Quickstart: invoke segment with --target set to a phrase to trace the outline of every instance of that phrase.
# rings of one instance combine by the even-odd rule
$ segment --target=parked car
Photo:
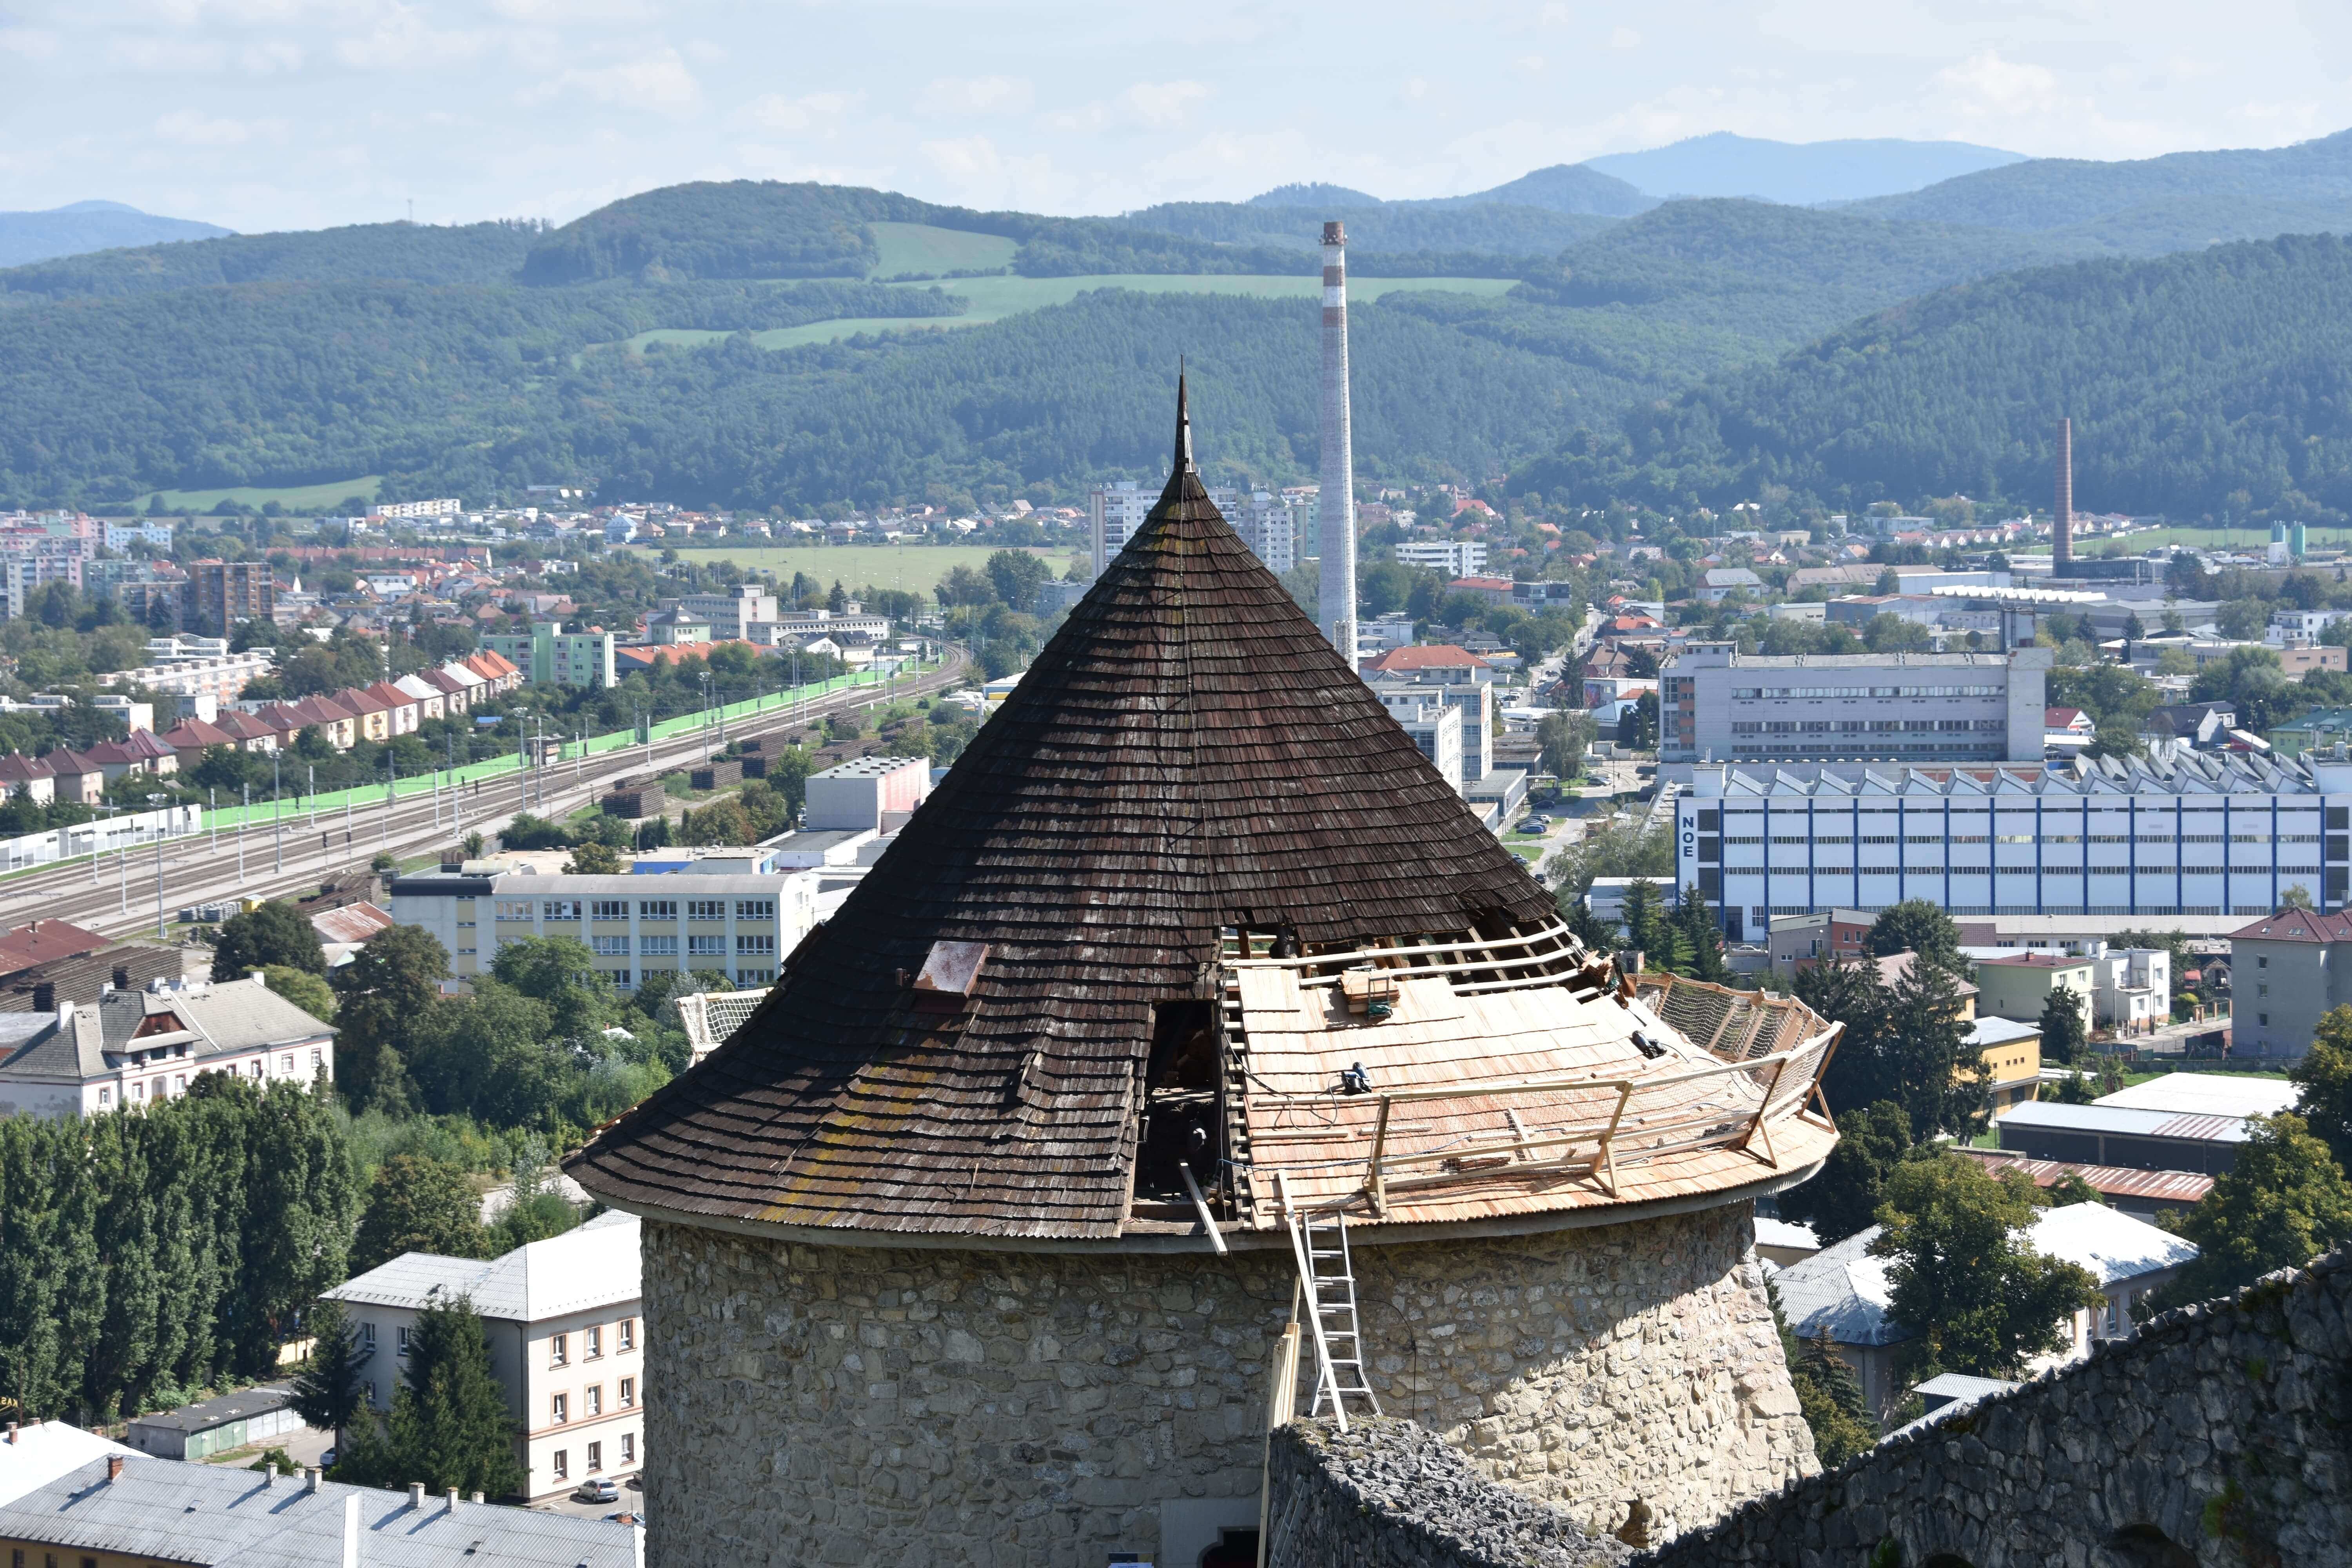
[[[321,1453],[319,1468],[322,1469],[331,1468],[338,1462],[339,1451],[337,1447],[331,1446]]]
[[[572,1495],[575,1500],[593,1503],[605,1503],[618,1501],[619,1489],[615,1482],[608,1478],[594,1478],[583,1482]]]

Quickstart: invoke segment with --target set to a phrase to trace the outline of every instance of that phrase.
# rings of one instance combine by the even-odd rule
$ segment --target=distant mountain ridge
[[[208,223],[151,215],[123,204],[88,199],[45,211],[0,211],[0,267],[9,267],[105,249],[225,237],[234,231]]]
[[[2323,213],[2352,200],[2352,130],[2281,148],[2180,153],[2150,159],[2108,163],[2059,159],[2033,160],[1954,178],[1906,194],[1888,195],[1856,204],[1857,209],[1880,216],[1919,219],[2024,231],[2047,230],[2184,200],[2210,204],[2219,199],[2281,204]]]
[[[1795,143],[1719,132],[1640,152],[1605,155],[1587,160],[1580,167],[1626,183],[1653,197],[1746,197],[1795,205],[1818,205],[1906,192],[1982,170],[2026,161],[2023,154],[1958,142],[1922,142],[1895,139],[1852,139]]]

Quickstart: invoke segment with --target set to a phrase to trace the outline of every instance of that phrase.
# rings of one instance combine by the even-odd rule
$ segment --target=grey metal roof
[[[290,1384],[266,1384],[184,1405],[175,1410],[136,1416],[131,1426],[160,1427],[187,1433],[199,1432],[285,1407],[291,1400]]]
[[[2248,752],[2184,752],[2147,758],[2077,758],[2063,763],[1827,764],[1801,774],[1769,765],[1700,764],[1698,784],[1712,785],[1712,773],[1721,770],[1723,799],[1885,797],[1988,798],[2002,795],[2078,797],[2163,795],[2189,796],[2238,795],[2320,795],[2323,788],[2309,761]],[[1694,796],[1703,802],[1716,797],[1701,789]]]
[[[268,1479],[260,1472],[140,1457],[123,1459],[121,1476],[109,1481],[105,1459],[92,1461],[0,1507],[0,1537],[180,1563],[240,1568],[339,1568],[347,1516],[357,1508],[360,1563],[365,1568],[635,1568],[641,1562],[635,1526],[512,1507],[427,1498],[421,1508],[411,1507],[410,1495],[322,1481],[314,1492],[292,1478]]]
[[[2000,1126],[2120,1136],[2151,1137],[2227,1143],[2244,1142],[2250,1135],[2243,1117],[2189,1114],[2168,1110],[2136,1109],[2105,1104],[2073,1105],[2055,1102],[2030,1102],[2019,1105],[2000,1119]]]
[[[1991,1016],[1981,1016],[1975,1019],[1963,1045],[1969,1048],[1987,1048],[2037,1037],[2042,1033],[2039,1026]]]
[[[636,1215],[614,1210],[561,1236],[525,1246],[487,1261],[415,1252],[405,1254],[322,1294],[356,1306],[371,1305],[417,1310],[463,1295],[481,1317],[530,1323],[575,1311],[634,1302],[641,1299],[640,1223]]]
[[[1867,1250],[1882,1231],[1874,1226],[1780,1270],[1772,1279],[1790,1326],[1800,1338],[1811,1340],[1825,1331],[1839,1343],[1874,1346],[1892,1344],[1913,1336],[1913,1331],[1894,1320],[1887,1310],[1892,1291],[1886,1277],[1887,1260],[1871,1256]]]

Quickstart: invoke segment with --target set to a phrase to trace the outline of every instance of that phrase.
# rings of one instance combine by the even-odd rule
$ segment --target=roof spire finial
[[[1187,401],[1186,382],[1183,358],[1180,355],[1180,369],[1174,464],[1177,472],[1197,472],[1192,451]]]

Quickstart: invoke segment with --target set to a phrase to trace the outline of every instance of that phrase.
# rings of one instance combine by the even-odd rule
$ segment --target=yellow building
[[[2041,1068],[2041,1031],[2039,1026],[1990,1015],[1977,1019],[1964,1047],[1969,1051],[1981,1050],[1984,1071],[1980,1078],[1972,1078],[1963,1069],[1959,1076],[1966,1081],[1982,1084],[1988,1090],[1991,1113],[1998,1118],[2020,1104],[2032,1101],[2038,1095]]]

